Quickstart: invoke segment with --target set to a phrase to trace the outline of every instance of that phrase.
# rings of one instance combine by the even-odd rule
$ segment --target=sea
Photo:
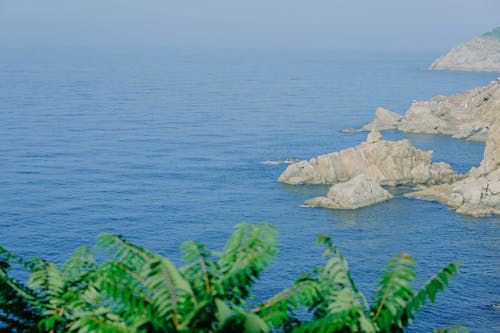
[[[278,231],[280,252],[253,288],[256,303],[290,286],[299,274],[325,263],[316,239],[319,234],[328,234],[348,261],[356,285],[370,300],[382,270],[392,256],[407,252],[418,264],[415,288],[421,287],[432,274],[451,261],[460,260],[460,274],[451,278],[450,288],[439,294],[435,305],[428,305],[416,318],[407,332],[425,332],[456,324],[465,325],[472,332],[500,332],[500,216],[477,218],[460,215],[439,203],[406,198],[401,195],[412,189],[404,186],[392,189],[395,199],[358,210],[333,210],[304,207],[303,200],[327,193],[328,185],[285,185],[276,181],[287,165],[272,162],[288,159],[305,159],[357,145],[366,139],[367,132],[343,133],[344,128],[358,128],[371,120],[378,105],[403,115],[414,100],[427,100],[436,95],[450,95],[491,83],[499,74],[438,71],[429,71],[425,68],[440,54],[432,51],[257,49],[189,48],[56,47],[52,48],[3,48],[0,57],[0,244],[23,257],[39,256],[61,264],[79,244],[93,245],[99,232],[118,234],[182,264],[179,246],[188,239],[203,243],[213,250],[220,250],[238,222],[270,222]],[[393,140],[408,139],[419,148],[433,151],[434,161],[446,161],[462,174],[480,163],[485,144],[455,140],[446,136],[418,135],[386,131],[383,138]]]

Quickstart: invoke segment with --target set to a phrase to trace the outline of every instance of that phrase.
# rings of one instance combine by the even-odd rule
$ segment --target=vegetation
[[[456,263],[450,263],[430,278],[421,289],[414,291],[411,286],[415,278],[415,262],[406,253],[396,256],[390,260],[381,275],[373,300],[369,303],[353,282],[346,260],[327,236],[319,236],[319,243],[326,247],[324,255],[326,262],[324,267],[318,267],[298,277],[292,286],[257,306],[250,306],[251,288],[277,252],[276,230],[268,224],[257,225],[239,224],[221,252],[209,250],[205,245],[188,241],[181,245],[185,265],[178,267],[170,260],[139,246],[129,243],[121,236],[102,234],[98,236],[97,246],[108,253],[108,259],[98,264],[89,248],[81,247],[60,267],[38,258],[25,261],[0,246],[0,332],[250,332],[402,332],[428,300],[434,302],[437,293],[446,287],[451,276],[457,273]],[[20,267],[30,273],[29,281],[25,285],[11,277],[13,267]],[[463,326],[444,328],[438,332],[464,332]]]
[[[500,40],[500,27],[496,27],[498,28],[495,28],[491,31],[483,34],[482,37],[486,37],[491,38],[498,40]]]

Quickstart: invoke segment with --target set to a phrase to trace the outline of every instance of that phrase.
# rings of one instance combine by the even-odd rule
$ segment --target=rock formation
[[[489,131],[497,116],[500,108],[500,79],[497,79],[487,86],[469,90],[462,94],[457,94],[449,97],[437,96],[430,101],[414,101],[403,118],[398,115],[382,108],[377,108],[376,117],[373,121],[362,128],[366,130],[377,129],[377,130],[394,129],[405,132],[450,135],[459,139],[483,141],[488,137]]]
[[[419,133],[441,134],[452,135],[454,138],[484,141],[488,135],[488,130],[495,120],[497,114],[500,107],[500,80],[495,80],[490,85],[469,90],[462,94],[458,94],[448,97],[438,96],[427,102],[414,102],[409,109],[397,128],[401,131]]]
[[[361,129],[362,131],[367,130],[369,131],[374,129],[379,131],[384,130],[393,129],[397,128],[402,119],[402,116],[398,114],[381,107],[378,107],[375,112],[376,116],[374,120],[368,124],[364,125]]]
[[[466,178],[451,184],[447,184],[420,189],[421,190],[407,194],[404,196],[430,200],[439,201],[444,203],[459,213],[475,216],[483,216],[493,214],[500,214],[500,114],[490,130],[490,134],[486,141],[486,146],[483,160],[478,168],[472,168]]]
[[[445,55],[439,58],[432,63],[429,69],[434,70],[453,70],[476,71],[487,71],[500,72],[500,26],[492,31],[484,34],[464,44],[459,45],[451,50]]]
[[[330,188],[326,197],[317,197],[305,201],[305,204],[314,207],[322,207],[336,209],[354,209],[382,202],[392,198],[392,195],[384,189],[375,181],[363,174],[357,176],[346,182],[334,185]]]
[[[453,182],[459,178],[448,163],[431,163],[432,151],[422,151],[412,146],[408,140],[394,141],[384,141],[378,131],[372,131],[368,136],[368,140],[355,147],[313,158],[309,160],[291,164],[280,176],[278,181],[290,184],[301,184],[305,183],[318,184],[334,184],[348,181],[358,175],[363,174],[382,185],[388,185],[392,186],[404,184],[436,184]]]
[[[486,141],[486,145],[483,160],[478,168],[472,168],[464,179],[428,187],[422,186],[417,186],[417,191],[404,195],[410,197],[438,201],[445,203],[451,208],[462,214],[481,216],[500,213],[500,78],[486,86],[469,90],[462,94],[457,94],[449,97],[437,96],[430,101],[412,103],[405,116],[400,118],[396,114],[379,107],[376,112],[376,118],[370,123],[364,126],[361,130],[372,130],[395,129],[405,132],[452,135],[454,138],[470,140]],[[424,183],[416,180],[415,183]]]

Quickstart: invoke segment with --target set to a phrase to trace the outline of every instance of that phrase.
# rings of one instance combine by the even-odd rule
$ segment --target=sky
[[[129,46],[133,47],[152,46],[185,47],[285,48],[309,48],[423,50],[445,50],[500,25],[500,0],[265,0],[141,0],[0,0],[0,48],[19,46],[27,47],[60,46]]]

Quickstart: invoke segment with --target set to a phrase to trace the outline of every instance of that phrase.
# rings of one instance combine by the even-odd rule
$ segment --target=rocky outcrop
[[[413,102],[404,117],[398,119],[398,115],[381,108],[377,109],[376,118],[361,129],[395,129],[405,132],[452,135],[454,138],[470,140],[486,141],[486,145],[483,160],[478,168],[472,168],[465,178],[454,182],[425,187],[421,186],[415,191],[404,196],[443,202],[459,213],[476,216],[482,216],[492,214],[500,214],[500,173],[499,169],[500,157],[500,78],[486,86],[473,89],[449,97],[437,96],[430,101],[418,102]]]
[[[489,129],[495,120],[500,108],[500,80],[496,80],[487,86],[469,90],[462,94],[458,94],[448,97],[438,96],[429,101],[413,103],[396,129],[406,132],[453,135],[452,136],[460,139],[477,140],[484,141],[488,136]]]
[[[371,131],[366,141],[355,147],[291,164],[279,177],[280,182],[292,184],[336,184],[330,190],[327,197],[318,197],[306,201],[307,205],[341,209],[353,209],[389,199],[380,185],[390,186],[411,184],[418,185],[415,191],[404,196],[442,202],[460,213],[475,216],[483,216],[493,214],[500,214],[500,77],[487,86],[473,89],[451,96],[436,96],[431,101],[413,102],[404,117],[382,108],[377,108],[375,120],[360,129]],[[450,135],[459,139],[486,141],[484,157],[479,167],[471,169],[467,175],[456,175],[447,163],[431,163],[432,151],[425,152],[412,146],[408,140],[396,141],[384,141],[378,130],[395,129],[406,132]],[[344,132],[355,132],[353,128]],[[498,34],[500,40],[500,28]]]
[[[365,175],[361,174],[346,182],[334,185],[330,188],[326,197],[317,197],[305,201],[305,204],[312,207],[321,207],[335,209],[354,209],[382,202],[392,198],[391,194],[380,186],[377,182],[371,179]]]
[[[476,71],[485,71],[500,72],[500,26],[491,32],[482,35],[464,44],[462,44],[452,49],[445,55],[435,60],[428,69],[433,70],[453,70]]]
[[[380,108],[376,112],[376,118],[370,123],[366,125],[361,129],[396,129],[404,132],[451,135],[456,138],[470,140],[485,141],[489,134],[489,130],[499,113],[500,107],[500,79],[497,79],[487,86],[469,90],[461,94],[457,94],[449,97],[437,96],[430,101],[414,101],[404,117]]]
[[[497,110],[497,118],[490,131],[490,134],[486,141],[486,144],[483,159],[480,166],[477,171],[473,170],[471,173],[487,174],[496,171],[500,166],[500,106]]]
[[[447,184],[429,187],[418,191],[405,194],[405,197],[442,202],[459,213],[476,217],[496,214],[500,214],[500,168],[492,172],[481,176],[470,175],[465,179],[453,184]]]
[[[439,201],[444,203],[459,213],[475,216],[482,216],[494,214],[500,214],[500,117],[498,117],[490,130],[490,134],[486,142],[486,146],[483,160],[478,168],[472,168],[466,178],[451,184],[430,187],[421,189],[418,191],[406,194],[405,196],[421,199]]]
[[[365,130],[369,131],[374,129],[380,131],[382,130],[395,129],[397,128],[402,119],[402,116],[396,113],[390,111],[381,107],[377,107],[375,114],[376,116],[374,120],[368,124],[364,125],[361,129],[362,131]]]
[[[432,163],[432,151],[422,151],[412,146],[408,140],[394,141],[384,141],[377,131],[372,131],[368,136],[368,142],[364,142],[355,147],[313,158],[309,160],[291,164],[280,176],[278,181],[290,184],[301,184],[305,183],[316,184],[335,184],[349,181],[358,175],[363,174],[380,184],[392,186],[406,184],[436,184],[453,182],[459,178],[448,163]]]

